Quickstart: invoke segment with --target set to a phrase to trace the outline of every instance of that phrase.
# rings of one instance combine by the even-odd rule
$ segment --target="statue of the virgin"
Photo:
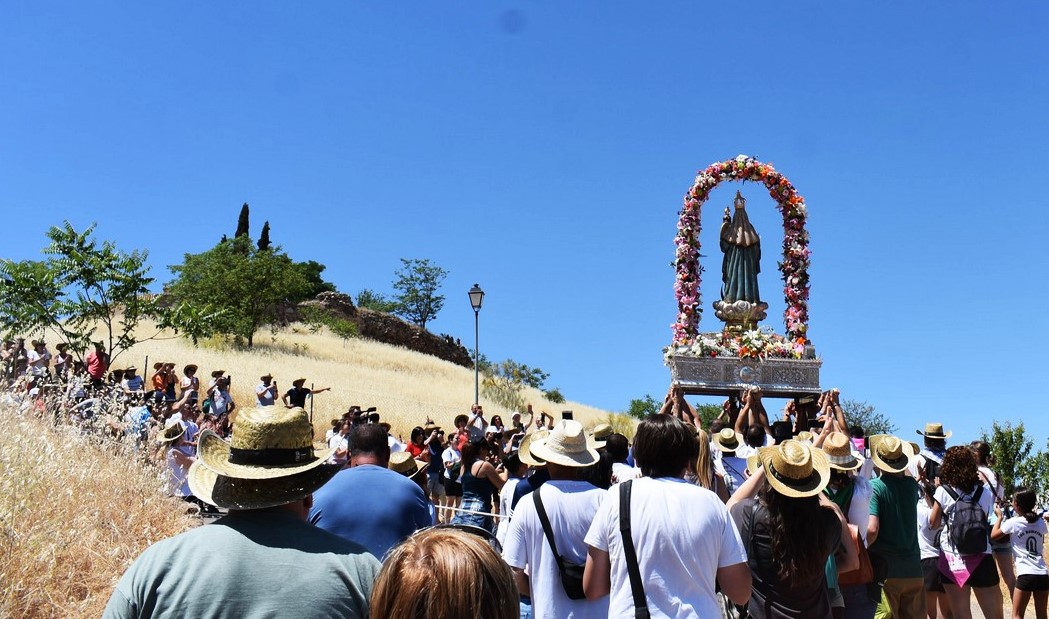
[[[761,303],[758,288],[758,274],[760,270],[760,237],[749,221],[745,207],[745,199],[738,190],[733,202],[735,211],[730,220],[728,207],[726,208],[720,232],[720,246],[724,254],[722,270],[723,285],[721,295],[722,302],[729,303],[744,301],[751,303]]]

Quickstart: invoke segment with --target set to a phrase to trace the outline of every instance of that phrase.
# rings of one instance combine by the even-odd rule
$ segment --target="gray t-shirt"
[[[380,568],[378,560],[361,546],[328,533],[305,522],[292,513],[280,508],[234,513],[215,522],[156,543],[144,551],[121,578],[103,613],[103,619],[150,617],[297,617],[367,617],[371,589]]]

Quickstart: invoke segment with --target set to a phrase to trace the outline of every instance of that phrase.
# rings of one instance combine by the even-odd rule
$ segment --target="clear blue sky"
[[[37,258],[47,227],[67,218],[79,227],[98,221],[98,235],[128,249],[147,248],[159,283],[171,278],[167,267],[233,233],[240,204],[251,203],[253,235],[269,219],[275,240],[297,260],[314,259],[328,266],[325,276],[351,295],[365,287],[387,292],[400,257],[429,258],[448,270],[445,308],[430,328],[473,342],[473,315],[465,293],[475,281],[488,292],[481,318],[481,352],[542,367],[569,398],[619,411],[646,392],[660,398],[670,378],[661,358],[675,314],[671,262],[677,213],[698,169],[744,152],[777,166],[807,199],[812,239],[811,337],[824,361],[822,382],[889,415],[909,439],[925,421],[942,420],[959,440],[970,440],[993,419],[1025,421],[1040,448],[1049,431],[1039,387],[1045,385],[1046,260],[1049,123],[1049,6],[1039,2],[874,3],[540,2],[315,2],[44,3],[13,0],[0,6],[0,203],[6,228],[0,255],[14,259]],[[764,241],[762,294],[772,305],[768,324],[783,332],[776,253],[782,235],[772,200],[748,184],[749,212]],[[705,305],[717,297],[716,224],[739,184],[724,184],[704,208]],[[721,328],[708,308],[702,329]]]

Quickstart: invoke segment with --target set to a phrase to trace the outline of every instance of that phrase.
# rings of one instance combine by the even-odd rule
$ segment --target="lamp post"
[[[479,325],[479,311],[481,308],[485,292],[475,283],[468,293],[471,305],[475,313],[475,345],[474,354],[475,376],[475,405],[479,403],[479,356],[478,352],[479,332],[478,323]]]

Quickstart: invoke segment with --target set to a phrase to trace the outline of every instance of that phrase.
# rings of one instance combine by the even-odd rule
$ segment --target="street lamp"
[[[485,292],[475,283],[468,293],[471,305],[475,313],[475,348],[474,353],[475,375],[475,400],[474,405],[479,404],[479,356],[478,352],[479,332],[478,328],[479,318],[479,311],[481,308]]]

